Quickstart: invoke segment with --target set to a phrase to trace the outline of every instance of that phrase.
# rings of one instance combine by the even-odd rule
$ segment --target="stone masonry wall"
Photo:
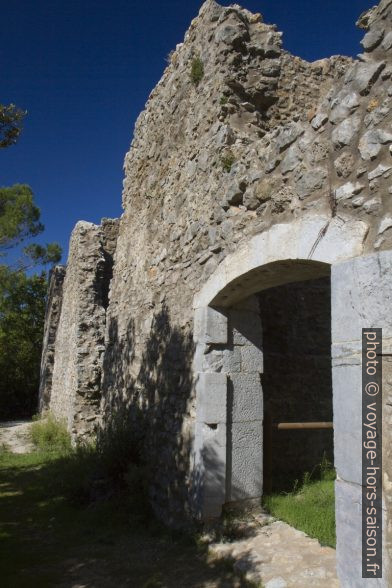
[[[61,313],[57,329],[51,390],[46,389],[46,395],[51,398],[46,407],[57,417],[66,420],[69,429],[73,436],[83,437],[92,433],[97,424],[101,397],[101,377],[104,346],[104,335],[109,286],[112,275],[113,255],[116,242],[118,223],[111,219],[103,219],[101,227],[81,221],[76,226],[71,236],[69,256],[63,288]],[[49,312],[51,312],[51,299],[49,299]]]
[[[63,286],[66,270],[64,266],[56,266],[52,271],[49,279],[50,283],[47,300],[45,319],[45,324],[42,355],[40,377],[39,402],[39,412],[43,412],[49,409],[52,381],[57,330],[61,314],[63,291]]]
[[[392,58],[391,3],[383,0],[377,9],[361,19],[360,25],[369,29],[363,40],[364,54],[354,61],[338,57],[308,65],[281,49],[280,33],[261,19],[236,5],[226,8],[208,0],[171,56],[171,61],[137,121],[131,148],[125,159],[123,205],[108,312],[106,339],[108,368],[103,375],[104,413],[109,415],[123,403],[139,423],[138,414],[147,415],[146,451],[153,474],[151,494],[156,510],[170,522],[183,518],[186,511],[189,461],[195,421],[195,399],[192,372],[192,299],[222,261],[255,234],[261,233],[276,223],[290,223],[304,215],[326,215],[344,225],[354,218],[362,224],[363,252],[392,247],[391,155],[392,135]],[[204,67],[204,76],[196,86],[189,77],[193,60],[200,59]],[[330,223],[326,222],[314,247],[324,238]]]
[[[382,0],[377,8],[362,16],[358,24],[367,31],[362,42],[364,53],[356,60],[336,56],[310,64],[284,51],[277,27],[262,23],[262,18],[236,5],[224,8],[212,0],[207,0],[170,58],[170,62],[137,121],[130,152],[125,156],[123,206],[110,286],[102,277],[112,262],[104,254],[104,228],[80,222],[73,232],[65,281],[63,305],[57,333],[51,409],[66,418],[74,434],[84,434],[96,422],[101,393],[103,424],[125,407],[136,429],[144,431],[146,456],[152,473],[150,492],[156,512],[171,524],[182,525],[189,512],[189,469],[196,414],[192,362],[194,358],[192,301],[195,295],[228,254],[277,223],[296,223],[302,216],[328,217],[313,246],[315,250],[328,232],[332,220],[346,227],[354,218],[361,228],[362,253],[392,248],[392,0]],[[204,74],[197,84],[190,75],[193,64],[203,65]]]

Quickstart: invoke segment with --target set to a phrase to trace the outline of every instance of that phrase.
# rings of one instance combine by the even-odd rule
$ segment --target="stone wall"
[[[290,257],[290,232],[306,231],[299,237],[306,261],[333,241],[335,250],[355,250],[356,255],[392,248],[392,35],[391,0],[383,0],[376,9],[361,17],[359,24],[368,30],[363,41],[364,52],[356,61],[338,56],[310,64],[284,51],[276,27],[262,23],[262,18],[236,5],[226,8],[207,0],[176,50],[137,121],[130,152],[125,156],[123,205],[110,287],[101,277],[112,263],[104,256],[103,229],[80,222],[73,233],[65,281],[63,306],[57,334],[51,407],[57,414],[66,416],[75,435],[91,429],[85,419],[96,422],[100,397],[103,427],[116,412],[125,408],[135,428],[144,432],[146,454],[152,474],[150,493],[156,512],[170,524],[183,525],[189,513],[189,488],[195,486],[190,469],[197,418],[196,409],[196,385],[193,369],[194,354],[193,299],[215,272],[224,272],[229,255],[245,251],[252,237],[269,240],[275,226],[283,256]],[[192,63],[200,59],[205,73],[197,84],[191,79]],[[205,341],[207,355],[219,341]],[[291,267],[281,265],[283,284]]]
[[[392,129],[391,53],[389,43],[391,23],[389,2],[382,2],[366,25],[371,27],[364,40],[364,55],[354,62],[344,58],[333,58],[310,65],[282,51],[279,32],[239,6],[224,8],[210,0],[205,3],[172,58],[136,124],[133,142],[126,157],[123,199],[124,213],[121,219],[111,291],[106,338],[108,368],[105,372],[103,390],[106,414],[124,402],[136,416],[141,409],[148,417],[147,448],[154,476],[151,489],[156,510],[168,520],[182,519],[188,481],[186,471],[194,432],[195,396],[190,364],[193,323],[192,299],[227,256],[245,245],[250,238],[278,223],[292,224],[309,215],[326,219],[308,250],[309,257],[337,227],[346,227],[348,240],[353,219],[361,236],[361,252],[392,247],[391,157]],[[204,64],[204,76],[197,86],[190,79],[191,64],[197,56]]]
[[[66,270],[64,266],[56,266],[51,272],[49,278],[49,289],[47,297],[43,345],[40,375],[39,404],[39,412],[44,412],[49,409],[51,392],[57,330],[61,314],[63,291],[63,286]]]
[[[48,296],[48,316],[56,320],[54,363],[51,386],[44,384],[46,397],[45,406],[57,417],[66,420],[69,429],[73,436],[83,437],[92,433],[98,422],[101,397],[101,381],[104,347],[104,335],[110,282],[112,275],[113,257],[116,241],[118,222],[110,219],[103,219],[101,227],[85,222],[79,222],[72,233],[67,268],[62,290],[62,299]],[[58,270],[52,276],[50,291],[56,290]],[[48,362],[48,353],[43,355],[43,363]],[[60,317],[55,308],[61,304]]]

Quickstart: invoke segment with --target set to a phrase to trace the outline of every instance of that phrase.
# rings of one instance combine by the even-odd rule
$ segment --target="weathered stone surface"
[[[50,272],[49,283],[49,289],[47,299],[45,319],[45,326],[42,355],[40,375],[39,404],[39,411],[44,412],[49,409],[51,396],[53,368],[54,366],[54,357],[56,345],[56,338],[58,325],[60,320],[63,294],[63,286],[66,270],[64,266],[57,266]]]
[[[104,218],[100,227],[87,222],[78,222],[72,234],[67,269],[62,287],[61,312],[57,319],[52,379],[50,390],[46,387],[45,394],[51,399],[45,405],[56,417],[65,420],[73,436],[81,437],[90,435],[94,432],[100,413],[102,362],[105,349],[104,340],[106,312],[109,301],[109,285],[112,274],[113,256],[119,222]],[[52,273],[51,289],[56,291],[59,271]],[[53,302],[59,303],[55,300],[49,300],[49,313],[53,314]],[[43,363],[47,361],[44,352]],[[49,337],[51,329],[49,324]]]
[[[354,183],[348,182],[337,189],[335,193],[337,201],[339,201],[351,198],[355,195],[359,194],[364,188],[364,185],[358,182]]]
[[[316,130],[320,129],[328,120],[328,114],[324,112],[320,112],[313,118],[311,123],[313,128]]]
[[[387,144],[392,142],[392,134],[385,130],[381,129],[371,129],[364,134],[361,138],[359,144],[359,149],[362,159],[367,160],[372,160],[376,158],[380,152],[382,145]]]
[[[382,70],[385,66],[385,62],[357,62],[348,72],[345,78],[345,82],[352,85],[352,88],[362,95],[367,95],[378,78]]]
[[[334,166],[336,170],[337,175],[346,178],[351,174],[354,168],[355,160],[354,155],[350,152],[343,152],[334,162]]]
[[[371,51],[375,49],[381,42],[384,36],[384,28],[374,28],[368,32],[364,37],[361,43],[365,51]]]
[[[299,196],[302,199],[311,194],[316,190],[322,188],[327,174],[326,170],[322,168],[317,168],[312,171],[309,171],[303,174],[303,175],[296,184],[296,188]]]
[[[387,165],[383,164],[380,164],[368,174],[368,178],[370,181],[374,179],[384,175],[385,176],[391,169],[392,171],[392,166]]]
[[[332,141],[334,146],[339,148],[340,147],[346,146],[351,144],[356,134],[359,130],[361,125],[361,120],[359,116],[355,115],[353,117],[343,120],[336,128],[332,133]]]
[[[105,254],[104,228],[80,225],[73,236],[64,287],[63,304],[57,330],[51,408],[66,417],[75,435],[87,430],[82,419],[101,420],[104,428],[118,409],[125,407],[136,431],[143,433],[145,455],[153,474],[149,490],[155,512],[171,525],[184,525],[193,511],[203,516],[219,516],[223,504],[234,497],[260,496],[262,485],[262,424],[258,411],[255,428],[248,420],[235,423],[201,421],[198,416],[197,373],[225,376],[229,385],[226,418],[234,404],[234,381],[239,391],[247,381],[254,403],[248,412],[261,410],[259,400],[253,394],[262,364],[262,326],[255,308],[235,306],[249,296],[285,283],[327,277],[329,266],[380,250],[380,257],[368,264],[368,275],[385,290],[391,272],[382,255],[392,247],[389,168],[392,121],[390,98],[392,63],[388,44],[391,33],[391,3],[385,0],[360,20],[369,32],[364,44],[369,51],[355,61],[340,56],[309,63],[282,50],[281,33],[236,5],[226,8],[207,0],[174,54],[136,123],[132,143],[124,163],[123,215],[120,220],[112,277],[103,270],[111,260]],[[338,329],[338,344],[364,319],[383,323],[388,332],[388,315],[375,287],[373,311],[362,297],[373,291],[367,281],[355,280],[349,268],[342,276],[344,294],[332,303],[343,318]],[[221,387],[206,383],[207,411],[202,418],[224,417],[223,405],[212,394]],[[196,87],[189,76],[194,56],[202,60],[205,74]],[[354,283],[351,291],[344,290],[348,278]],[[385,28],[384,40],[375,42]]]

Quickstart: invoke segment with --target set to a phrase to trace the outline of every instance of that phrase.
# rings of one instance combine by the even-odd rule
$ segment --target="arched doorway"
[[[238,251],[225,259],[195,298],[195,315],[194,334],[196,349],[194,366],[196,386],[196,413],[194,457],[195,507],[203,518],[219,516],[225,503],[238,501],[259,500],[263,492],[263,433],[264,403],[262,386],[263,360],[262,322],[260,311],[260,293],[286,285],[326,281],[331,273],[332,344],[334,425],[334,459],[337,472],[336,493],[337,547],[338,573],[342,585],[367,586],[361,578],[361,414],[360,357],[361,331],[363,327],[382,326],[392,334],[392,321],[389,316],[392,294],[390,275],[392,268],[391,251],[362,257],[367,228],[361,221],[344,222],[317,217],[299,220],[290,224],[276,225],[264,233],[253,238]],[[384,491],[384,498],[388,503],[390,491]]]

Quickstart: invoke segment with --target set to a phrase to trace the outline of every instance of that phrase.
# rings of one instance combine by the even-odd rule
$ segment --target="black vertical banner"
[[[370,329],[362,329],[362,578],[382,578],[382,328]]]

